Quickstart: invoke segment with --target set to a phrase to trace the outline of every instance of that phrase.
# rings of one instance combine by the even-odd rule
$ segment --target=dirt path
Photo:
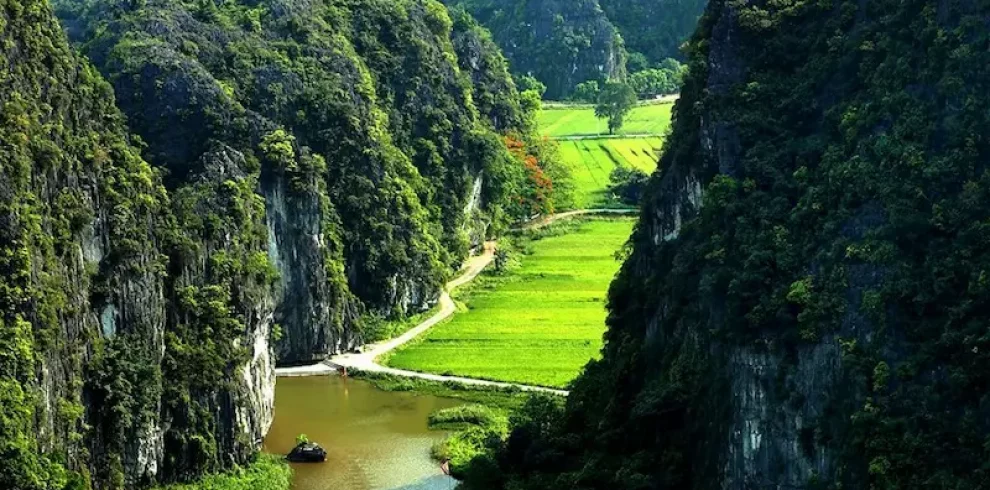
[[[276,369],[276,375],[282,377],[327,375],[336,373],[343,369],[355,370],[442,382],[454,382],[468,385],[502,387],[515,387],[525,391],[550,393],[566,396],[568,391],[544,387],[453,376],[447,376],[392,368],[378,364],[377,359],[420,336],[436,325],[453,315],[457,310],[449,292],[469,282],[479,275],[494,260],[496,241],[486,242],[483,254],[468,259],[462,269],[463,273],[447,283],[439,299],[440,310],[418,325],[399,336],[382,342],[365,345],[357,352],[340,354],[332,357],[327,361],[315,365]],[[636,214],[639,210],[619,209],[591,209],[566,212],[536,219],[523,225],[521,229],[529,229],[542,227],[557,221],[590,214],[625,215]]]

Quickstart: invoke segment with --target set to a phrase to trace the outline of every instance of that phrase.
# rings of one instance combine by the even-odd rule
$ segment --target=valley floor
[[[593,106],[583,105],[553,105],[544,107],[539,116],[539,124],[542,134],[551,138],[556,138],[580,136],[596,136],[609,135],[606,120],[595,118],[595,111]],[[630,111],[626,118],[623,126],[617,133],[622,136],[641,135],[663,135],[670,125],[673,103],[651,103],[637,106]]]
[[[386,362],[392,368],[553,387],[565,387],[589,360],[598,355],[605,326],[605,302],[608,286],[619,266],[615,254],[627,239],[632,229],[633,219],[595,219],[573,221],[546,237],[521,241],[520,247],[527,252],[519,255],[519,264],[503,274],[488,271],[458,297],[466,302],[466,310],[434,328],[420,341],[395,352]]]
[[[560,157],[570,167],[575,188],[575,208],[628,207],[609,195],[610,174],[617,167],[640,169],[649,175],[656,170],[658,158],[663,142],[662,138],[658,136],[636,138],[598,138],[560,141]]]

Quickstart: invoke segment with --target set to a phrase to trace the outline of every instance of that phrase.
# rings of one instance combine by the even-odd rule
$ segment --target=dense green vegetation
[[[593,106],[576,105],[552,105],[544,108],[539,114],[539,127],[542,134],[555,138],[579,136],[597,136],[609,134],[607,122],[595,117],[595,111]],[[631,109],[625,118],[622,128],[616,133],[620,135],[663,135],[670,125],[671,115],[673,104],[667,103],[652,103],[639,105]]]
[[[531,76],[542,82],[546,89],[544,96],[552,100],[560,100],[568,96],[577,84],[590,80],[604,80],[625,77],[625,53],[619,33],[602,12],[597,0],[445,0],[446,4],[465,10],[492,32],[494,39],[506,54],[514,74],[520,77]]]
[[[683,56],[680,49],[694,31],[707,3],[707,0],[599,0],[599,4],[610,20],[619,30],[622,35],[629,57],[630,72],[639,71],[640,67],[659,64],[668,58],[681,59]]]
[[[654,99],[659,96],[676,94],[679,90],[686,67],[675,59],[667,58],[659,66],[653,67],[645,64],[643,68],[632,72],[625,81],[633,90],[639,99]],[[593,104],[598,101],[605,87],[614,82],[610,81],[602,83],[597,80],[588,80],[577,85],[570,97],[570,101]]]
[[[431,455],[435,460],[448,462],[452,476],[461,477],[470,470],[467,468],[475,458],[482,456],[487,448],[505,438],[508,432],[509,418],[506,412],[480,405],[467,405],[438,411],[430,416],[429,425],[431,429],[457,431],[432,447]]]
[[[705,5],[705,0],[446,0],[447,4],[463,8],[493,32],[495,40],[504,50],[517,77],[533,76],[546,86],[545,97],[550,100],[562,100],[572,96],[579,85],[587,82],[604,83],[609,80],[621,80],[631,73],[640,96],[645,97],[676,92],[679,79],[677,60],[682,58],[679,48],[693,31]]]
[[[452,409],[439,411],[433,418],[443,421],[435,426],[441,429],[452,426],[447,420],[455,420],[459,430],[432,448],[432,456],[439,461],[448,461],[452,476],[461,479],[467,478],[466,486],[470,488],[489,488],[487,484],[496,484],[502,479],[499,457],[516,458],[516,453],[499,451],[505,445],[513,449],[531,441],[559,419],[564,403],[564,397],[543,394],[527,395],[523,404],[510,412],[492,410],[487,407],[476,408],[469,406],[462,410]],[[509,426],[514,429],[509,439]]]
[[[168,200],[156,174],[129,143],[119,112],[114,108],[111,90],[94,69],[72,54],[45,1],[0,1],[0,59],[5,67],[0,79],[0,455],[0,487],[15,489],[88,488],[91,471],[109,475],[115,484],[123,478],[121,458],[126,441],[155,422],[161,384],[160,353],[152,340],[157,303],[149,293],[161,292],[161,274],[166,261],[155,242],[169,237]],[[131,322],[117,326],[108,304],[127,312]],[[117,331],[113,342],[100,338],[100,314],[104,328]],[[131,389],[131,382],[143,382],[141,391]],[[94,366],[114,366],[94,374]],[[114,387],[112,400],[104,389]]]
[[[566,386],[599,350],[605,315],[604,294],[618,267],[615,255],[629,235],[631,220],[591,219],[568,222],[525,233],[511,244],[505,242],[499,246],[513,256],[503,265],[487,272],[464,290],[455,292],[455,298],[465,302],[467,310],[456,315],[449,321],[434,328],[419,342],[399,350],[388,359],[388,365],[397,368],[558,387]]]
[[[556,163],[555,147],[534,136],[534,116],[540,96],[517,92],[506,63],[487,33],[462,12],[451,16],[435,1],[329,0],[297,5],[280,1],[252,2],[93,2],[58,0],[70,32],[112,82],[133,129],[147,142],[148,161],[167,170],[169,187],[180,188],[210,160],[201,156],[219,142],[243,157],[245,173],[266,205],[259,217],[268,225],[268,240],[245,244],[251,251],[271,257],[278,272],[276,320],[283,334],[277,348],[283,362],[306,362],[378,334],[374,326],[426,310],[450,272],[486,237],[514,220],[569,205],[566,167]]]
[[[649,174],[656,170],[656,163],[664,140],[658,138],[619,138],[568,140],[559,142],[561,160],[570,166],[574,187],[574,207],[578,209],[589,209],[615,207],[621,202],[610,189],[612,173],[617,169],[638,170]]]
[[[462,294],[467,310],[389,360],[401,367],[572,388],[564,408],[557,399],[370,375],[384,389],[428,391],[488,405],[436,413],[433,424],[464,428],[435,450],[472,489],[788,488],[861,490],[979,489],[990,479],[990,353],[987,231],[990,227],[990,40],[987,2],[902,0],[713,0],[686,52],[688,68],[658,171],[645,186],[633,166],[648,167],[633,140],[565,141],[562,151],[582,154],[562,162],[555,142],[536,136],[539,81],[509,73],[536,75],[550,98],[626,76],[640,96],[666,91],[671,76],[658,74],[700,2],[663,2],[678,12],[660,16],[643,0],[456,1],[494,31],[491,36],[462,11],[451,14],[434,0],[57,0],[67,28],[96,69],[72,52],[44,0],[0,0],[0,298],[0,489],[138,489],[226,472],[192,488],[285,488],[287,468],[268,458],[251,463],[270,405],[270,338],[288,360],[304,362],[379,335],[425,308],[471,248],[520,217],[599,202],[599,189],[642,198],[644,209],[608,298],[607,331],[601,344],[603,291],[630,223],[595,219],[519,237],[500,254],[495,268]],[[551,137],[600,135],[605,129],[590,106],[543,110],[539,123]],[[670,124],[670,104],[636,107],[624,121],[624,132],[661,135]],[[494,48],[512,45],[508,63]]]
[[[428,307],[449,271],[466,256],[468,248],[518,218],[568,205],[567,167],[555,160],[556,145],[534,135],[538,93],[520,94],[489,35],[464,15],[451,18],[441,4],[432,1],[220,2],[180,1],[58,1],[68,31],[97,68],[73,53],[46,0],[0,1],[0,161],[0,410],[0,487],[15,489],[129,489],[196,480],[203,475],[246,467],[271,420],[272,340],[287,357],[323,356],[360,341],[366,318],[394,320]],[[207,488],[284,487],[287,475],[263,460],[232,479],[207,479]]]
[[[212,475],[192,484],[176,484],[158,488],[155,490],[288,490],[291,485],[292,470],[281,456],[267,455],[259,455],[256,460],[246,467],[239,467],[222,474]]]
[[[713,0],[690,47],[689,70],[657,176],[652,179],[628,257],[610,292],[608,328],[602,360],[591,363],[574,385],[565,411],[545,411],[542,424],[520,423],[482,459],[496,469],[468,473],[468,488],[556,489],[729,488],[775,487],[890,490],[980,488],[986,486],[990,427],[986,271],[990,257],[983,238],[990,211],[988,58],[987,3],[975,2],[879,1],[795,1],[750,3]]]
[[[633,71],[627,81],[639,97],[645,99],[652,99],[658,96],[674,94],[679,91],[687,67],[674,59],[669,58],[662,61],[658,66],[654,67],[648,65],[641,70]]]
[[[631,167],[618,166],[609,174],[609,181],[608,192],[621,202],[625,204],[634,206],[639,204],[648,186],[649,178],[649,174],[637,168]]]
[[[12,69],[0,82],[4,113],[0,129],[6,144],[0,157],[2,207],[4,316],[1,330],[6,334],[4,380],[1,487],[22,489],[102,486],[106,488],[136,487],[160,481],[181,480],[248,461],[263,425],[265,405],[245,385],[245,378],[266,379],[251,358],[268,352],[252,352],[251,335],[268,336],[263,322],[275,274],[265,254],[256,252],[266,240],[262,218],[263,204],[253,195],[254,181],[239,170],[244,163],[218,146],[209,149],[209,163],[192,176],[190,184],[168,196],[159,178],[128,139],[110,87],[93,68],[72,54],[46,2],[4,3],[1,15],[5,65]],[[233,428],[221,420],[234,417],[236,406],[259,411],[258,418]],[[159,444],[168,455],[148,452]]]

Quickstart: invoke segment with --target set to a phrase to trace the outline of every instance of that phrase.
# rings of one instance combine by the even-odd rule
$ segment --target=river
[[[292,449],[299,434],[306,434],[311,441],[321,444],[329,453],[324,464],[293,464],[294,476],[292,490],[450,490],[456,486],[456,481],[442,474],[437,463],[430,458],[429,451],[433,444],[444,437],[446,433],[428,430],[427,417],[435,410],[460,405],[459,401],[405,392],[386,392],[377,389],[367,382],[336,376],[279,378],[276,387],[274,422],[264,442],[265,451],[275,454],[286,454]]]

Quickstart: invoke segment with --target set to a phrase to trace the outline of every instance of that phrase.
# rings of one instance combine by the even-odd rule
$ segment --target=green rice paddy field
[[[394,353],[387,362],[390,366],[403,369],[557,387],[562,387],[576,377],[587,362],[598,355],[605,326],[605,303],[608,287],[620,264],[614,255],[628,238],[635,222],[631,219],[588,219],[562,225],[574,228],[569,233],[534,240],[524,247],[531,253],[522,256],[517,267],[501,276],[487,273],[475,280],[464,299],[468,309],[458,313],[449,321],[430,329],[425,338]]]
[[[575,188],[574,207],[580,209],[614,207],[618,204],[607,194],[610,172],[619,165],[628,168],[637,168],[651,175],[656,168],[662,140],[659,136],[651,138],[591,139],[559,141],[561,158],[570,167]]]
[[[539,125],[543,134],[553,138],[580,136],[592,136],[608,134],[607,123],[604,119],[595,118],[593,106],[555,106],[543,108],[539,116]],[[673,104],[669,103],[641,105],[633,108],[626,118],[619,135],[662,135],[670,124]]]

